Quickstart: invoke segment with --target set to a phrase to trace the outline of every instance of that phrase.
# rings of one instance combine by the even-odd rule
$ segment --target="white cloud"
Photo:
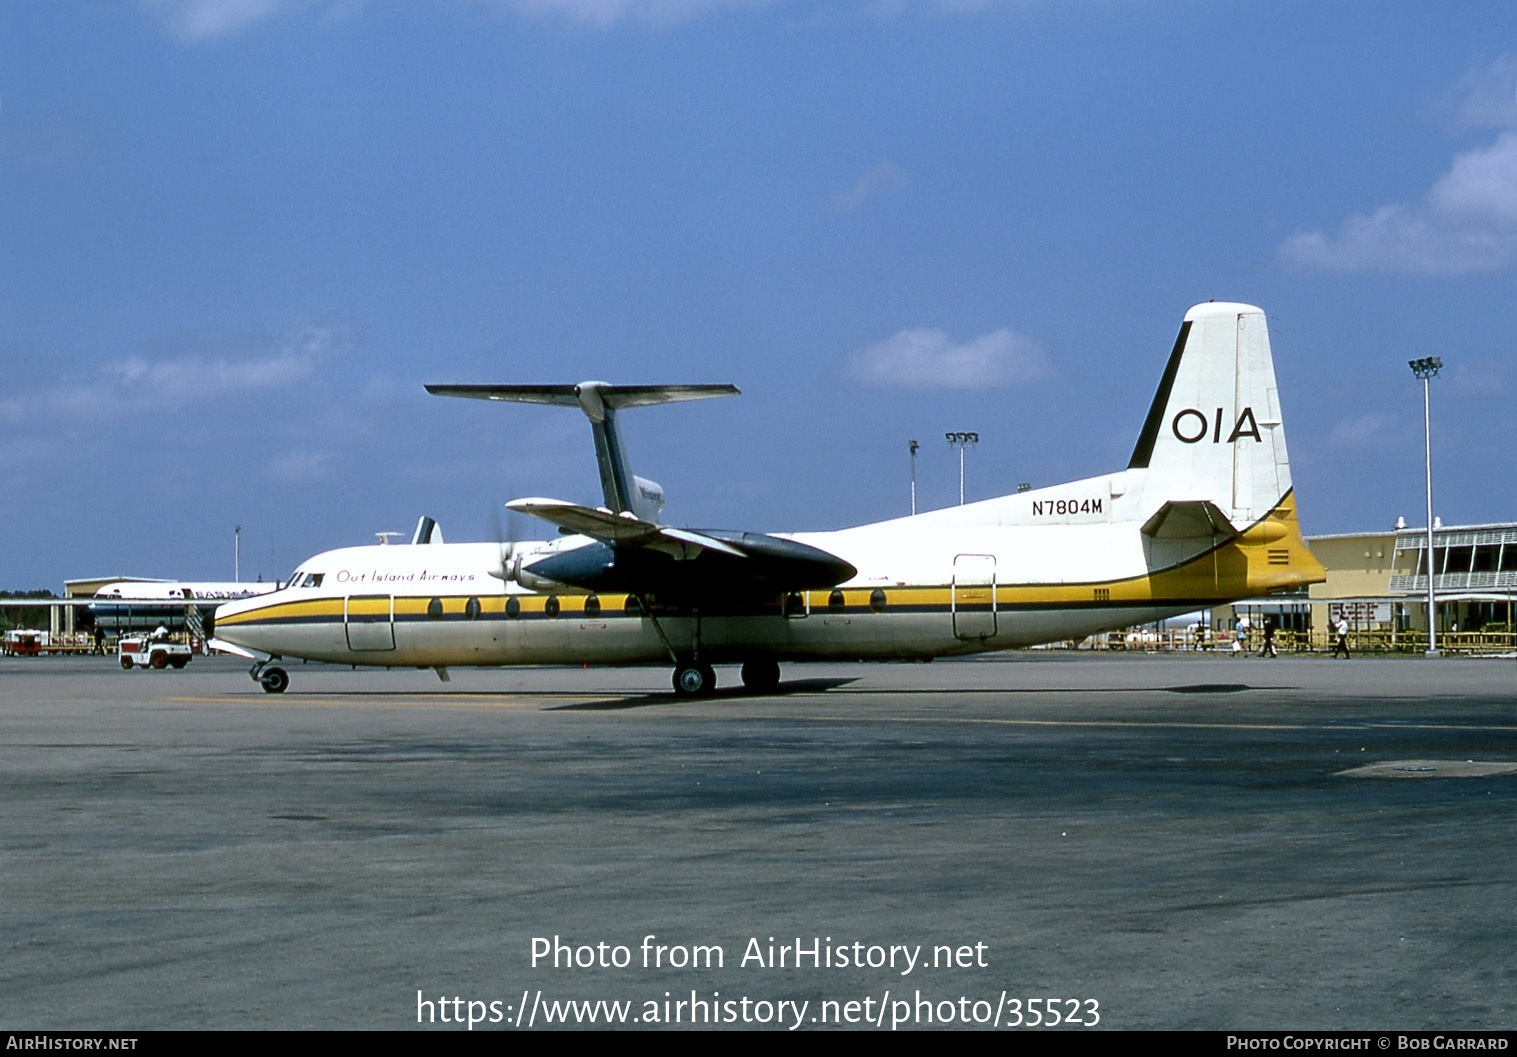
[[[769,6],[774,0],[493,0],[496,4],[526,17],[559,19],[573,23],[599,28],[630,22],[659,26],[666,26],[688,22],[713,13],[736,9],[747,9]]]
[[[1407,437],[1411,435],[1398,416],[1381,413],[1368,413],[1337,423],[1331,431],[1328,440],[1330,449],[1336,451],[1345,450],[1354,452],[1396,450],[1403,446]]]
[[[311,483],[330,477],[336,458],[332,452],[291,451],[270,460],[266,468],[266,476],[272,480],[284,483]]]
[[[491,7],[529,19],[556,20],[596,29],[629,23],[660,27],[682,24],[718,13],[778,6],[781,0],[473,0],[476,6]],[[323,8],[328,18],[341,18],[367,5],[368,0],[138,0],[139,4],[176,37],[190,44],[232,37],[283,13],[317,7]],[[976,13],[1003,5],[1007,0],[866,0],[861,9],[877,18],[892,19],[919,5],[944,14]],[[1036,0],[1011,0],[1018,3],[1030,3]]]
[[[1507,128],[1517,126],[1517,56],[1504,55],[1487,66],[1468,72],[1449,95],[1439,103],[1438,108],[1447,113],[1456,127],[1488,127]]]
[[[143,0],[144,6],[176,36],[187,41],[200,41],[232,36],[259,22],[295,5],[291,0]]]
[[[1504,396],[1509,389],[1508,378],[1511,373],[1511,365],[1506,362],[1480,358],[1466,359],[1461,356],[1458,363],[1445,373],[1448,393],[1479,397],[1489,397]]]
[[[1454,274],[1493,270],[1517,261],[1517,132],[1503,133],[1493,145],[1457,156],[1449,169],[1418,202],[1393,204],[1349,219],[1335,236],[1315,232],[1296,234],[1281,247],[1281,258],[1297,263],[1342,271],[1370,270]]]
[[[25,393],[0,401],[0,423],[75,419],[98,420],[138,413],[187,415],[207,411],[207,404],[216,403],[216,410],[225,410],[229,403],[303,380],[328,359],[340,353],[344,340],[340,332],[330,328],[310,328],[288,336],[260,354],[244,357],[190,355],[154,361],[135,356],[105,365],[92,375],[33,393]]]
[[[834,211],[850,212],[859,208],[872,198],[895,193],[905,189],[912,181],[911,175],[891,162],[882,160],[872,166],[849,187],[832,193],[829,197],[829,204]]]
[[[233,37],[260,23],[290,12],[318,8],[326,21],[336,21],[354,14],[366,6],[369,0],[139,0],[140,4],[174,36],[187,43],[197,43]]]
[[[961,389],[998,387],[1038,379],[1048,373],[1045,356],[1039,344],[1010,330],[1001,329],[957,345],[946,332],[933,329],[905,330],[852,356],[847,371],[855,380],[874,387]]]

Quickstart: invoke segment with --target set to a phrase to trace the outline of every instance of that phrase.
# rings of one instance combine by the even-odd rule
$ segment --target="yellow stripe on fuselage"
[[[1300,534],[1293,497],[1287,494],[1271,512],[1232,539],[1172,567],[1112,580],[1039,584],[997,584],[993,593],[996,608],[1056,609],[1066,607],[1155,605],[1251,597],[1322,581],[1326,574]],[[436,619],[467,619],[470,600],[478,604],[478,620],[511,616],[599,619],[642,615],[635,606],[628,612],[629,596],[618,594],[603,598],[581,593],[516,593],[485,595],[359,595],[276,601],[217,622],[226,628],[241,624],[342,622],[347,617],[383,618],[393,612],[395,619],[412,621],[430,617],[434,601],[441,607]],[[898,585],[805,591],[809,611],[823,614],[834,608],[855,612],[870,610],[875,590],[885,591],[884,611],[904,606],[931,609],[989,607],[992,595],[988,585],[958,585],[956,598],[953,585]],[[841,606],[828,605],[835,593],[841,593]],[[587,605],[600,608],[587,614]]]

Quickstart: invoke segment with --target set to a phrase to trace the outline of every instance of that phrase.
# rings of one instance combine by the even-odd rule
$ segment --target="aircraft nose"
[[[261,611],[269,608],[269,603],[264,598],[251,598],[228,602],[219,607],[214,618],[215,638],[234,645],[252,649],[262,649],[263,628],[256,622]]]

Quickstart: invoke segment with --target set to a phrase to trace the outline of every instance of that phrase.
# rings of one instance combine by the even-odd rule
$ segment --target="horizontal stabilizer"
[[[593,509],[565,501],[539,498],[512,500],[506,505],[509,509],[534,516],[572,532],[610,543],[658,550],[680,558],[694,557],[706,549],[739,558],[747,557],[744,552],[720,540],[692,531],[665,527],[625,514],[614,514],[604,509]]]
[[[475,385],[426,385],[427,391],[433,395],[559,406],[579,406],[594,420],[600,420],[602,408],[616,409],[733,395],[741,391],[733,384],[617,385],[601,382],[585,382],[577,384]]]
[[[1237,536],[1239,532],[1218,506],[1212,501],[1168,501],[1143,524],[1141,533],[1157,539],[1208,539]]]
[[[658,522],[664,505],[664,492],[656,483],[634,475],[617,427],[617,413],[621,409],[733,395],[740,393],[734,384],[616,385],[602,381],[587,381],[577,384],[427,385],[426,390],[434,395],[579,408],[591,424],[606,509],[617,514],[627,512],[648,523]]]

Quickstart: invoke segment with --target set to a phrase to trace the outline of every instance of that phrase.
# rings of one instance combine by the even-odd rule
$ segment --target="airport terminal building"
[[[1361,647],[1414,650],[1425,648],[1429,623],[1427,600],[1429,567],[1427,529],[1399,526],[1391,531],[1307,537],[1310,547],[1327,571],[1327,580],[1300,594],[1254,599],[1215,611],[1214,626],[1219,630],[1231,629],[1242,616],[1256,624],[1270,618],[1284,631],[1308,635],[1314,646],[1324,646],[1337,619],[1345,619]],[[1439,648],[1475,650],[1513,648],[1513,608],[1517,601],[1517,523],[1447,526],[1435,522],[1431,565]]]

